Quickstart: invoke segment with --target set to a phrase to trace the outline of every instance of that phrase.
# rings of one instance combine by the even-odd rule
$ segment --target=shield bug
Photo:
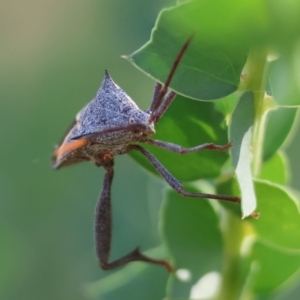
[[[96,253],[100,266],[104,269],[113,269],[133,261],[142,261],[165,266],[170,273],[174,269],[166,260],[153,259],[142,254],[138,248],[115,261],[109,262],[109,256],[111,244],[112,228],[111,197],[111,188],[114,172],[114,156],[128,153],[130,151],[138,151],[143,154],[162,177],[173,189],[183,196],[200,198],[224,200],[234,202],[240,202],[239,198],[233,196],[195,193],[186,191],[178,180],[147,150],[136,143],[145,143],[180,154],[190,153],[206,149],[210,149],[224,151],[231,147],[231,143],[224,145],[217,145],[210,143],[200,145],[190,148],[185,148],[179,145],[149,138],[155,131],[155,125],[163,115],[176,96],[175,91],[168,91],[169,84],[181,59],[192,39],[191,36],[182,47],[174,62],[165,84],[156,83],[151,104],[149,110],[140,110],[134,101],[119,87],[113,81],[106,70],[103,82],[94,99],[83,108],[77,115],[68,132],[61,143],[54,152],[53,159],[53,168],[58,169],[82,161],[91,161],[98,167],[103,166],[106,171],[102,188],[95,210],[95,235]]]

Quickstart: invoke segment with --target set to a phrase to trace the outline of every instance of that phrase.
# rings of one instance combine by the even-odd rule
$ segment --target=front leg
[[[104,165],[106,172],[102,188],[99,199],[96,206],[95,213],[95,235],[96,253],[99,264],[102,269],[106,270],[113,269],[120,266],[124,265],[132,261],[142,261],[155,264],[161,265],[165,267],[169,272],[173,272],[173,268],[167,261],[163,260],[159,260],[150,258],[140,253],[138,247],[134,250],[126,255],[112,262],[109,262],[109,255],[111,246],[112,228],[111,196],[111,186],[113,178],[114,173],[113,168],[113,160],[108,160]]]
[[[232,146],[231,142],[225,145],[216,145],[212,143],[208,143],[189,148],[186,148],[176,144],[158,140],[150,139],[146,138],[146,139],[142,141],[148,144],[153,145],[166,150],[180,154],[183,154],[195,152],[207,149],[223,151],[228,149]]]

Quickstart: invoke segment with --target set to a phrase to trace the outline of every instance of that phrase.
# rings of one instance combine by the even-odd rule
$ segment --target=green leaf
[[[289,179],[289,174],[286,155],[282,152],[277,152],[268,160],[262,164],[262,167],[259,175],[258,178],[268,180],[275,183],[282,184],[282,185],[286,184]]]
[[[298,71],[295,69],[296,62],[291,55],[282,54],[280,58],[272,62],[269,69],[268,82],[270,93],[275,99],[277,104],[281,106],[300,106],[300,92],[298,84],[298,79],[296,75]]]
[[[168,289],[168,296],[172,299],[189,298],[191,289],[198,281],[201,277],[210,272],[221,270],[222,248],[222,240],[219,228],[219,220],[214,210],[208,201],[197,199],[189,199],[183,197],[171,190],[169,190],[162,209],[161,218],[161,228],[165,242],[173,258],[173,262],[176,269],[185,269],[190,275],[190,279],[185,281],[181,280],[173,275],[170,279]]]
[[[255,188],[258,201],[258,210],[260,213],[260,218],[257,220],[250,219],[256,231],[259,238],[269,243],[278,247],[283,247],[286,249],[293,249],[300,250],[300,219],[298,202],[288,189],[276,184],[274,184],[268,181],[261,181],[257,180],[255,183]]]
[[[300,265],[300,253],[285,251],[281,249],[277,249],[273,247],[266,245],[258,241],[253,247],[251,255],[254,265],[254,271],[253,278],[251,283],[251,287],[254,293],[262,295],[268,294],[273,292],[288,281],[295,273],[299,271]]]
[[[230,139],[233,143],[233,146],[230,151],[234,167],[235,167],[237,180],[240,188],[242,201],[241,205],[242,211],[242,217],[244,218],[251,214],[256,209],[256,199],[252,179],[251,168],[250,170],[251,156],[250,147],[252,136],[252,127],[254,120],[254,99],[252,91],[246,91],[241,97],[233,113],[230,128]]]
[[[171,83],[171,88],[177,92],[186,96],[197,99],[208,100],[224,97],[236,90],[239,83],[241,73],[250,47],[266,47],[270,45],[288,48],[293,42],[299,38],[300,26],[300,4],[296,1],[290,2],[282,1],[271,1],[255,0],[251,1],[241,0],[203,0],[196,0],[187,2],[172,8],[163,10],[158,17],[149,42],[132,54],[129,58],[133,64],[160,82],[165,82],[173,64],[183,45],[190,36],[195,35],[179,66]]]
[[[231,177],[226,180],[227,181],[218,182],[216,186],[216,193],[218,194],[227,195],[238,196],[240,192],[237,180],[235,177]],[[219,201],[218,203],[223,207],[232,212],[237,216],[240,217],[241,213],[241,207],[235,203],[233,203],[226,201]]]
[[[187,147],[191,147],[205,143],[213,143],[223,145],[228,142],[226,128],[222,114],[215,110],[213,103],[196,101],[185,98],[178,95],[157,125],[156,132],[153,138],[178,144]],[[206,150],[185,155],[181,155],[157,148],[153,146],[143,145],[154,154],[175,177],[183,181],[189,181],[204,178],[210,178],[218,176],[220,174],[222,166],[228,158],[228,154],[225,152]],[[138,153],[131,151],[130,155],[147,169],[157,175],[157,173],[146,159]]]
[[[215,14],[224,16],[223,11],[230,11],[223,7],[223,5],[219,6],[220,1],[215,1],[216,5],[212,5],[207,1],[192,1],[170,9],[163,10],[159,16],[151,36],[151,40],[141,48],[128,57],[133,64],[156,79],[161,82],[165,82],[174,62],[186,40],[193,34],[193,39],[182,59],[170,86],[177,92],[191,98],[209,100],[223,97],[235,91],[240,81],[240,74],[244,65],[249,47],[245,44],[241,43],[231,43],[223,36],[218,34],[218,38],[210,33],[219,33],[226,27],[226,33],[230,34],[228,27],[227,16],[219,31],[214,32],[215,27],[214,23],[219,21]],[[209,14],[214,17],[208,17]]]
[[[239,99],[240,94],[236,92],[214,102],[215,108],[223,114],[227,121],[228,120],[229,120],[236,105]]]
[[[264,142],[263,153],[263,160],[267,160],[281,147],[291,134],[292,129],[296,119],[297,108],[282,108],[275,110],[270,111],[267,117],[265,136]]]

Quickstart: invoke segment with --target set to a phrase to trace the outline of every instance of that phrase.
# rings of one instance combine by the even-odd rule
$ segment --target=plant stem
[[[250,50],[247,62],[245,67],[246,71],[245,81],[241,84],[241,88],[245,90],[249,90],[253,91],[255,109],[254,126],[252,144],[253,157],[252,166],[252,171],[254,176],[259,174],[263,153],[263,143],[266,114],[269,108],[269,102],[265,92],[266,88],[267,54],[267,49],[262,49],[254,48]],[[224,300],[239,299],[241,294],[245,279],[245,274],[242,268],[241,250],[242,242],[249,233],[247,230],[247,221],[243,221],[229,211],[224,211],[224,221],[222,225],[224,244],[222,283],[217,299]]]
[[[265,92],[266,88],[267,54],[266,49],[257,49],[255,48],[250,51],[248,59],[245,67],[246,71],[245,81],[243,87],[246,90],[250,90],[253,92],[255,109],[254,129],[253,133],[252,146],[253,155],[252,168],[253,175],[255,176],[259,174],[263,153],[263,143],[266,115],[269,108],[269,102]],[[230,212],[226,211],[223,226],[223,234],[224,244],[223,261],[222,284],[218,295],[217,300],[224,300],[239,299],[241,294],[245,279],[245,275],[241,266],[241,249],[242,243],[247,234],[246,229],[246,221],[242,221]]]
[[[220,290],[218,296],[215,298],[218,300],[225,300],[238,299],[242,289],[243,283],[243,277],[240,266],[240,253],[241,245],[245,235],[243,223],[239,218],[232,213],[226,210],[224,213],[224,217],[222,225],[224,246],[223,257],[223,263],[222,282]]]
[[[266,81],[267,61],[267,49],[262,49],[254,48],[250,50],[248,59],[245,67],[246,71],[245,85],[244,88],[253,92],[255,105],[255,115],[253,137],[252,143],[253,157],[252,166],[253,176],[257,176],[259,173],[262,160],[263,150],[263,143],[265,124],[265,119],[266,113],[268,106],[265,100]]]

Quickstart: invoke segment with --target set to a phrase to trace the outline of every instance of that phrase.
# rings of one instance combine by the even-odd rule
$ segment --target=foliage
[[[201,283],[208,275],[215,275],[209,285],[214,287],[212,295],[204,299],[277,299],[286,288],[291,286],[300,266],[300,221],[297,192],[288,187],[288,165],[283,149],[284,144],[291,134],[296,118],[297,108],[300,104],[299,66],[300,4],[296,1],[275,1],[196,0],[182,3],[172,8],[163,10],[158,17],[149,42],[128,57],[133,64],[160,82],[164,83],[176,56],[187,38],[194,34],[192,42],[184,56],[170,85],[179,95],[157,126],[157,134],[153,137],[189,147],[208,142],[223,144],[229,139],[234,143],[229,153],[221,153],[208,150],[193,154],[180,156],[152,147],[148,147],[170,171],[190,189],[205,192],[240,195],[242,199],[241,209],[235,204],[184,198],[169,189],[164,195],[164,203],[162,208],[160,228],[164,243],[170,254],[174,266],[181,271],[169,277],[165,299],[202,299],[205,289]],[[132,154],[133,158],[149,171],[156,173],[142,157]],[[255,210],[260,216],[257,220],[250,216]],[[126,278],[127,269],[122,269],[122,273]],[[185,278],[181,276],[182,272],[189,275]],[[154,266],[147,266],[144,271],[148,270]]]
[[[300,189],[299,130],[295,135],[299,98],[299,1],[267,0],[200,0],[162,11],[149,43],[129,57],[139,70],[119,56],[131,53],[148,39],[158,11],[164,6],[174,5],[177,0],[81,1],[29,1],[16,3],[3,0],[1,4],[1,102],[0,227],[0,299],[10,300],[97,299],[199,299],[199,288],[205,300],[211,298],[202,288],[209,288],[220,299],[298,299],[300,290],[299,269],[298,207],[299,193],[288,186]],[[150,256],[169,259],[178,271],[171,276],[162,268],[137,262],[112,271],[103,271],[98,266],[94,255],[93,215],[95,203],[102,183],[104,170],[85,162],[57,172],[51,168],[49,161],[55,146],[78,111],[92,99],[103,78],[104,69],[108,70],[116,82],[144,109],[149,107],[154,79],[164,82],[176,55],[188,37],[193,32],[194,38],[170,85],[180,94],[157,125],[155,138],[192,146],[206,142],[222,144],[233,138],[235,146],[228,152],[206,151],[180,156],[148,146],[150,150],[190,191],[199,190],[213,193],[242,195],[234,173],[234,166],[251,161],[242,179],[253,184],[257,205],[256,211],[262,213],[257,221],[248,216],[242,220],[241,206],[215,201],[182,198],[170,189],[140,157],[116,156],[115,175],[112,191],[114,229],[111,259],[118,258],[138,246]],[[252,210],[253,200],[245,198],[251,194],[243,189],[243,213]],[[249,140],[247,126],[252,125],[251,112],[256,116],[252,132],[256,136]],[[238,160],[241,148],[248,159]],[[260,98],[259,90],[266,91],[269,97]],[[252,148],[241,147],[250,142]]]

